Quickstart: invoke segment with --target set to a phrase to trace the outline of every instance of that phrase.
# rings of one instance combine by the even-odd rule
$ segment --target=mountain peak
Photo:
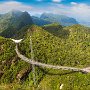
[[[32,18],[31,17],[29,13],[25,11],[26,12],[24,12],[17,10],[13,10],[9,12],[5,14],[4,14],[0,20],[1,20],[0,23],[1,24],[0,28],[1,30],[0,35],[4,36],[5,37],[11,37],[19,30],[23,27],[27,25],[29,25],[33,24]],[[6,25],[3,24],[4,22],[5,24]],[[12,32],[14,33],[9,33]]]

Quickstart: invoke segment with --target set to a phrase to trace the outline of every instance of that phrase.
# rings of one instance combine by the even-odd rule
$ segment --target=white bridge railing
[[[90,67],[84,68],[83,69],[79,68],[70,67],[64,66],[57,66],[43,63],[35,61],[26,57],[19,52],[18,47],[18,43],[20,43],[23,39],[18,40],[12,39],[10,39],[16,43],[16,47],[15,50],[19,58],[20,58],[26,62],[30,63],[30,64],[38,66],[43,67],[54,69],[70,70],[75,71],[86,73],[89,73],[90,71]]]
[[[16,43],[16,47],[15,50],[19,58],[20,58],[26,62],[30,63],[30,64],[38,66],[43,67],[54,69],[58,69],[67,70],[77,71],[82,72],[86,72],[86,73],[90,72],[90,69],[89,71],[90,68],[83,68],[84,69],[71,67],[61,66],[57,66],[43,63],[38,62],[30,59],[21,54],[20,53],[18,49],[18,45]]]

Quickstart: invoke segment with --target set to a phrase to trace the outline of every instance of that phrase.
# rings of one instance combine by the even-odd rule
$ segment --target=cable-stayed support
[[[30,43],[31,55],[31,59],[33,62],[34,58],[34,54],[32,44],[32,37],[30,35]],[[35,72],[35,65],[33,63],[32,66],[33,78],[34,85],[36,85],[36,81]]]

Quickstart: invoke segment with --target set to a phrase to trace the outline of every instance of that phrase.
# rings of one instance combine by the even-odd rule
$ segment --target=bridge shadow
[[[61,70],[60,69],[58,73],[50,72],[50,70],[46,70],[42,68],[39,67],[39,69],[45,73],[45,74],[52,75],[61,75],[59,76],[70,74],[79,72],[77,71],[66,71],[65,69],[65,72],[61,72],[63,71]]]
[[[50,72],[48,71],[50,70],[46,70],[43,68],[38,67],[43,73],[43,75],[38,81],[39,84],[43,79],[46,74],[51,75],[56,75],[63,76],[64,75],[77,73],[79,71],[71,71],[63,72],[62,74],[62,71],[58,73]]]

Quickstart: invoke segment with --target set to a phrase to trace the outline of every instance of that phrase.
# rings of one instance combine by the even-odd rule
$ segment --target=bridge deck
[[[30,59],[21,54],[20,53],[18,49],[17,43],[16,46],[15,50],[19,58],[20,58],[26,62],[28,62],[29,63],[37,66],[49,68],[56,69],[69,70],[82,72],[86,72],[86,73],[90,72],[90,67],[81,69],[81,68],[68,67],[64,66],[57,66],[43,63],[38,62]]]

